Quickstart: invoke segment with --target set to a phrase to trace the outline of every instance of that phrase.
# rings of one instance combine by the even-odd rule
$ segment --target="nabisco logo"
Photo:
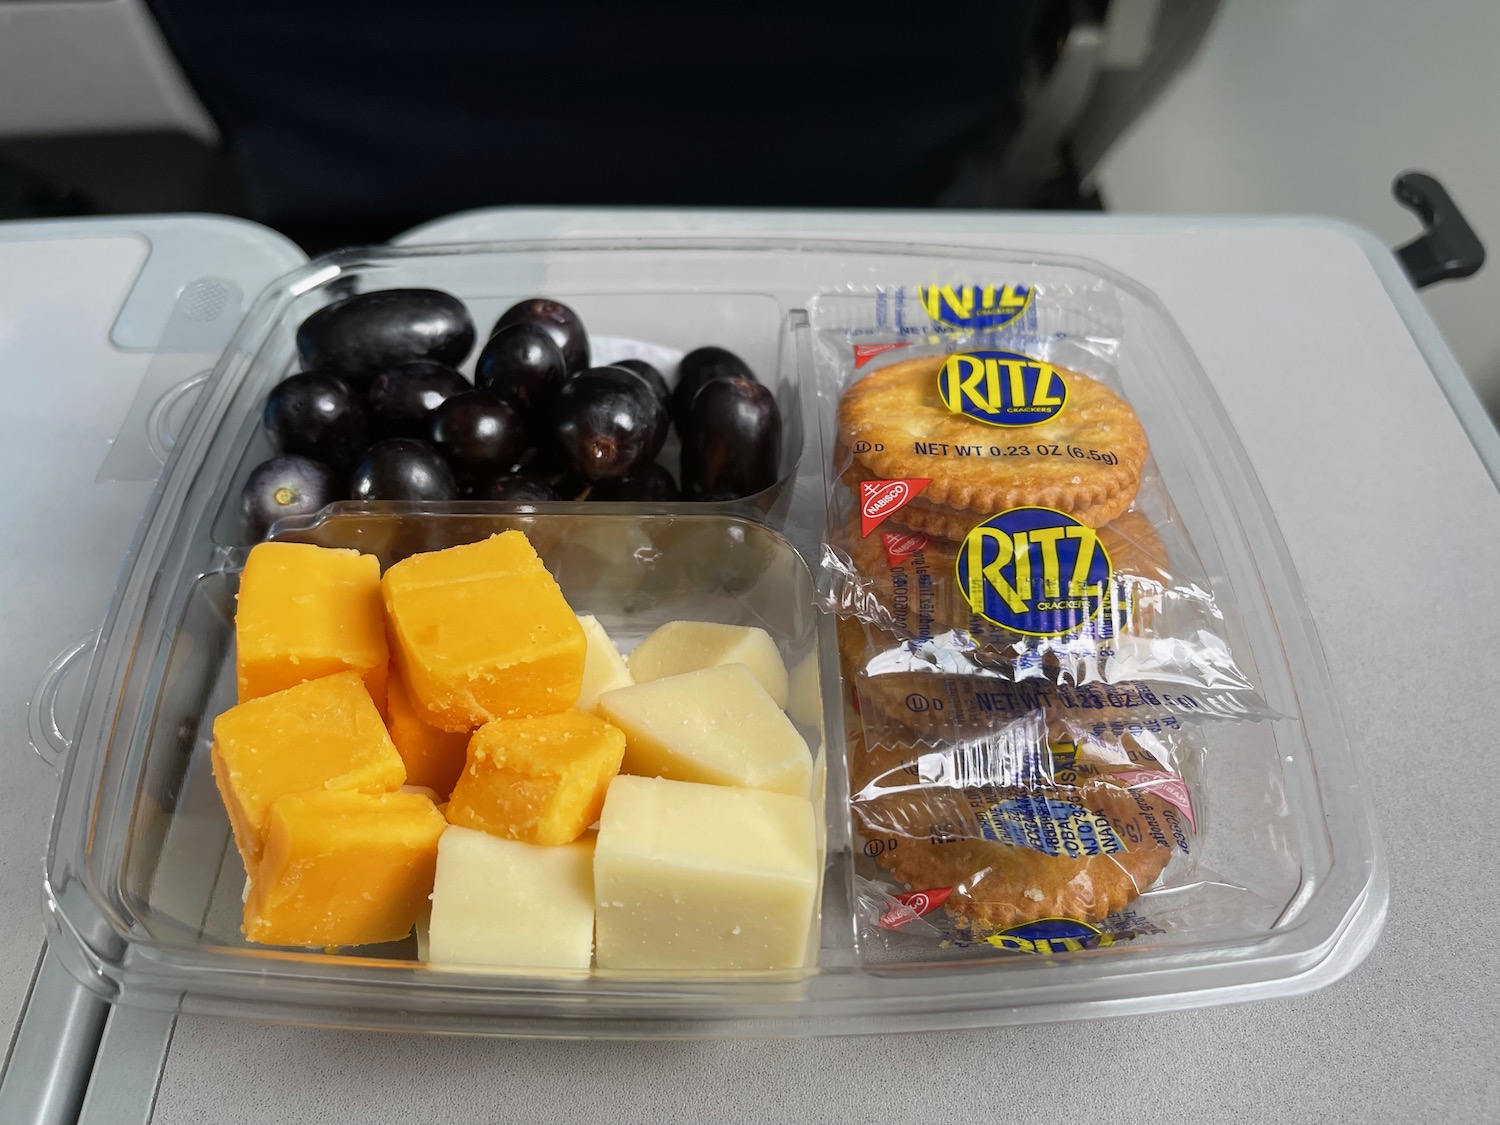
[[[903,507],[930,483],[930,478],[909,478],[901,479],[862,481],[860,485],[860,503],[862,536],[868,536],[877,525]]]
[[[938,908],[952,892],[951,886],[903,893],[893,896],[898,904],[882,915],[877,922],[882,928],[896,929]]]
[[[865,496],[863,507],[863,513],[866,518],[878,518],[889,508],[899,508],[909,499],[911,490],[904,480],[894,480],[876,484]],[[864,482],[868,485],[875,482]]]
[[[1133,771],[1120,771],[1112,775],[1112,780],[1120,781],[1133,790],[1148,790],[1159,796],[1182,811],[1192,828],[1196,831],[1196,822],[1190,794],[1184,781],[1175,775],[1160,771],[1137,770]]]
[[[889,564],[893,567],[901,565],[926,548],[929,542],[928,536],[915,532],[888,532],[882,532],[882,540]]]
[[[919,916],[926,913],[932,909],[930,897],[926,891],[911,892],[907,897],[905,904],[911,911]]]

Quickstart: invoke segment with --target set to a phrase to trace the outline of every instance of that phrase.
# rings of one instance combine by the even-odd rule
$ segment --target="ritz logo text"
[[[937,324],[967,329],[992,329],[1002,327],[1022,315],[1030,305],[1033,297],[1033,287],[1025,285],[1008,284],[1004,285],[962,285],[922,286],[918,288],[919,301],[930,320]]]
[[[1063,513],[1040,507],[1023,507],[1002,512],[970,530],[956,559],[957,582],[975,613],[1003,627],[1034,636],[1061,636],[1079,629],[1100,611],[1112,573],[1112,563],[1095,530]]]
[[[991,425],[1005,427],[1032,426],[1056,417],[1064,408],[1067,398],[1067,384],[1053,366],[1024,355],[1001,351],[961,352],[948,356],[938,372],[938,388],[941,399],[949,411]]]
[[[1047,918],[1010,928],[982,939],[988,944],[1000,949],[1015,952],[1046,954],[1075,951],[1113,945],[1123,937],[1128,939],[1132,934],[1115,935],[1083,921],[1069,918]]]

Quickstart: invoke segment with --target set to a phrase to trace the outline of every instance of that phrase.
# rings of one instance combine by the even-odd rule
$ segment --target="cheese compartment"
[[[790,850],[814,863],[799,874],[798,894],[766,897],[785,919],[800,918],[801,937],[791,944],[783,924],[773,949],[783,962],[796,945],[794,968],[708,970],[686,948],[645,970],[640,955],[620,960],[621,971],[577,972],[577,919],[569,923],[568,947],[546,968],[478,964],[472,921],[459,921],[461,960],[431,967],[418,960],[415,935],[327,952],[255,945],[241,935],[246,876],[214,778],[211,756],[215,718],[236,704],[234,614],[243,554],[236,553],[218,572],[201,575],[181,591],[161,673],[163,692],[142,743],[135,800],[117,805],[122,843],[114,906],[129,928],[124,962],[115,968],[119,993],[150,1004],[174,993],[168,982],[204,970],[219,1003],[248,1003],[257,1009],[281,988],[337,988],[351,973],[373,982],[392,1001],[427,978],[504,1007],[546,977],[552,987],[650,992],[640,980],[685,977],[701,988],[740,978],[742,987],[795,996],[824,958],[848,956],[847,854],[828,843],[827,824],[843,825],[842,812],[830,818],[822,800],[841,791],[827,785],[821,683],[815,681],[796,718],[780,716],[787,737],[804,759],[799,768],[778,776],[777,807],[803,805],[812,832]],[[627,654],[647,636],[673,621],[706,621],[758,631],[788,668],[823,667],[811,574],[794,549],[775,532],[756,522],[716,516],[500,515],[484,511],[401,515],[337,511],[280,532],[277,542],[361,551],[385,572],[418,544],[425,551],[478,542],[512,530],[527,535],[570,606]],[[358,673],[347,671],[294,688],[288,695],[346,688],[363,696]],[[488,775],[480,775],[474,793],[455,788],[452,801],[483,805]],[[744,850],[779,847],[776,832],[745,839]],[[496,862],[523,864],[526,848],[495,849]],[[771,707],[769,697],[743,666],[723,665],[709,671],[738,671]],[[737,854],[736,839],[715,832],[714,853]],[[672,869],[667,856],[657,886],[695,877]],[[455,901],[462,867],[449,881],[443,927]],[[772,883],[783,877],[784,856],[769,855]],[[564,711],[578,722],[605,726],[590,714]],[[745,944],[763,941],[745,916]],[[556,910],[539,910],[537,925],[551,925]],[[476,742],[505,733],[492,722]],[[559,843],[544,832],[527,846]],[[547,720],[511,720],[521,726],[545,726]],[[751,802],[763,799],[758,790],[744,790]],[[435,949],[449,948],[449,937],[439,936]],[[471,816],[453,822],[482,827]]]

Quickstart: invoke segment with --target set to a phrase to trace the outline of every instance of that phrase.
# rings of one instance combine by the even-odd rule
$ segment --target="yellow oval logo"
[[[938,324],[967,329],[993,329],[1001,327],[1020,317],[1030,306],[1034,291],[1031,286],[1016,284],[1002,285],[918,286],[919,301],[930,319]]]
[[[1052,365],[1021,354],[1002,351],[975,351],[949,355],[937,374],[940,397],[949,410],[990,425],[1012,427],[1035,425],[1055,417],[1063,410],[1067,400],[1067,384]]]

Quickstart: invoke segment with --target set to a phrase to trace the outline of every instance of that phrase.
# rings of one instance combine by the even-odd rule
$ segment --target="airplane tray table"
[[[79,1119],[86,1122],[403,1121],[434,1115],[448,1120],[635,1121],[929,1119],[936,1113],[991,1113],[1013,1101],[1103,1119],[1207,1121],[1344,1118],[1355,1106],[1363,1120],[1493,1121],[1499,1106],[1492,1061],[1500,1052],[1500,1012],[1483,997],[1500,965],[1491,936],[1500,920],[1500,863],[1487,845],[1482,810],[1468,808],[1450,778],[1475,777],[1470,750],[1494,741],[1484,722],[1500,651],[1500,606],[1483,594],[1500,558],[1500,443],[1389,252],[1355,229],[1308,220],[1148,220],[1095,216],[797,214],[493,211],[442,220],[406,238],[430,243],[566,234],[780,232],[1084,254],[1143,282],[1166,303],[1224,403],[1275,513],[1306,593],[1388,850],[1392,905],[1382,941],[1347,979],[1300,998],[1151,1016],[975,1031],[803,1040],[614,1043],[381,1036],[118,1009],[110,1014]],[[17,669],[27,690],[56,646],[36,643],[31,666]],[[91,589],[93,616],[70,604],[81,633],[101,612],[108,584]],[[117,552],[95,566],[118,566],[130,520],[118,514]],[[32,851],[40,849],[45,809],[34,809]],[[32,613],[50,613],[57,595],[36,594]]]
[[[67,705],[93,631],[97,629],[170,435],[170,418],[159,419],[154,443],[137,405],[148,408],[163,391],[190,382],[210,369],[250,300],[268,281],[305,260],[298,248],[270,230],[226,219],[176,217],[0,225],[0,371],[6,398],[0,413],[0,447],[14,482],[0,501],[7,532],[0,542],[0,679],[0,727],[7,733],[0,763],[0,843],[8,860],[0,872],[0,1003],[9,1050],[0,1099],[0,1122],[71,1121],[105,1016],[105,1005],[88,995],[44,951],[39,889],[40,861],[58,782],[59,755],[66,751]],[[72,659],[54,665],[59,730],[53,730],[44,695],[32,696],[50,662],[61,654]]]

